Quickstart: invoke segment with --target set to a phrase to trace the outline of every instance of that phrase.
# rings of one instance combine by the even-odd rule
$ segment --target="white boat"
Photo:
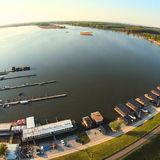
[[[27,100],[22,100],[21,99],[20,104],[27,104],[31,101]]]

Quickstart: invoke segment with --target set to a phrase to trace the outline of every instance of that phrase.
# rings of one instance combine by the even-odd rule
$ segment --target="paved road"
[[[134,150],[138,147],[142,145],[148,140],[152,138],[154,136],[160,134],[160,126],[158,127],[151,132],[149,133],[139,140],[126,148],[120,151],[108,158],[105,160],[117,160],[129,153]]]

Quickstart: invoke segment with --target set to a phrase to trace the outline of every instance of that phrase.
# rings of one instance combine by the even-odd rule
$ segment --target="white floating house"
[[[35,139],[39,139],[47,137],[52,136],[52,134],[56,135],[68,132],[75,130],[75,128],[71,120],[69,119],[67,120],[65,120],[57,122],[44,125],[36,127],[31,128],[27,128],[23,130],[22,135],[22,141],[30,141]]]

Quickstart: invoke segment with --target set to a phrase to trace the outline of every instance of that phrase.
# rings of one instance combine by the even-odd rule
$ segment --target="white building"
[[[51,136],[53,134],[57,135],[63,133],[69,132],[74,130],[75,128],[71,120],[65,120],[57,122],[44,125],[36,127],[24,129],[22,133],[22,141],[29,141],[35,139],[39,139]]]

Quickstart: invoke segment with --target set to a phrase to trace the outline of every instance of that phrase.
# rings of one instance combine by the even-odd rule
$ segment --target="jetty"
[[[59,98],[65,97],[68,95],[66,94],[58,94],[60,95],[55,95],[40,97],[34,98],[23,100],[16,101],[10,102],[6,102],[2,104],[3,108],[7,108],[11,105],[17,105],[21,104],[24,105],[32,102],[36,102],[41,101],[54,99]]]
[[[0,76],[0,81],[14,79],[22,78],[31,77],[35,77],[37,75],[35,74],[29,74],[27,75],[16,76],[8,77]]]
[[[51,80],[49,81],[41,82],[29,84],[30,83],[27,83],[16,86],[10,87],[12,86],[5,86],[0,88],[0,91],[11,90],[12,89],[16,89],[28,87],[39,86],[49,84],[54,83],[57,81],[55,80]]]

